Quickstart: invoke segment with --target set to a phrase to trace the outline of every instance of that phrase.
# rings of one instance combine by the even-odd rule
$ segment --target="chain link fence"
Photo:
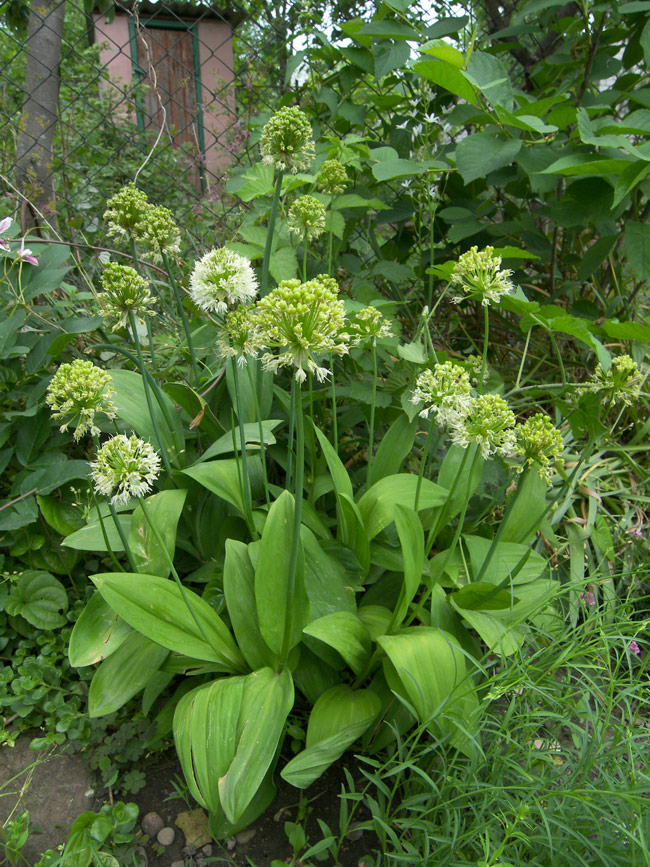
[[[250,136],[251,118],[271,112],[286,89],[286,70],[291,51],[286,19],[266,0],[251,0],[250,7],[170,1],[155,2],[126,0],[91,9],[80,0],[51,0],[40,5],[13,0],[0,9],[0,122],[4,131],[0,144],[0,160],[4,192],[24,230],[43,213],[67,241],[92,244],[101,242],[101,219],[107,197],[134,178],[154,203],[167,205],[194,240],[220,241],[231,232],[229,217],[240,204],[225,191],[225,176],[254,159]],[[42,154],[39,149],[50,135],[51,153],[44,175],[33,168]],[[52,64],[51,42],[60,39],[58,63]]]

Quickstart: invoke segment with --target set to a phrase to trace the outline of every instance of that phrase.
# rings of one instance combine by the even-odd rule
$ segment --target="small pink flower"
[[[581,592],[580,597],[586,606],[591,607],[596,606],[596,601],[594,593],[591,591],[586,591],[582,593]]]
[[[0,235],[4,234],[8,229],[12,222],[10,216],[1,220],[0,221]],[[9,250],[9,244],[6,239],[0,238],[0,249]]]
[[[24,237],[21,241],[21,245],[19,250],[16,255],[16,259],[22,262],[26,262],[33,265],[38,266],[38,260],[32,253],[31,249],[24,247]]]
[[[640,655],[641,651],[640,647],[636,641],[633,640],[629,642],[628,648],[631,653],[635,655]]]

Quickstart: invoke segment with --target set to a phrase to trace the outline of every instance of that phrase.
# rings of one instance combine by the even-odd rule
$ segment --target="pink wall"
[[[210,183],[210,174],[219,177],[231,161],[228,149],[228,131],[236,119],[233,88],[234,70],[231,26],[226,22],[213,19],[203,19],[198,26],[199,53],[206,171]],[[118,109],[131,114],[135,122],[135,107],[132,89],[133,83],[133,71],[127,14],[117,12],[111,24],[101,15],[94,13],[96,41],[100,46],[100,64],[107,70],[111,84],[118,96]]]

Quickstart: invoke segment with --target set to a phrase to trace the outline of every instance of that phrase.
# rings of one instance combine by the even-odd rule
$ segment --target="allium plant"
[[[357,311],[350,323],[349,330],[352,341],[357,344],[362,344],[376,346],[377,341],[388,338],[393,336],[390,321],[382,316],[381,312],[375,307],[371,305]]]
[[[260,150],[265,164],[273,165],[277,171],[295,173],[308,170],[315,154],[315,149],[311,126],[305,114],[297,106],[280,108],[264,126],[260,141]]]
[[[291,206],[288,213],[288,223],[289,231],[304,239],[317,238],[325,231],[326,215],[324,206],[315,198],[309,195],[305,195],[298,198]]]
[[[147,281],[138,274],[133,268],[115,263],[108,263],[102,273],[101,281],[104,291],[100,296],[100,301],[103,316],[113,323],[111,330],[115,331],[126,326],[131,314],[137,317],[154,314],[150,308],[154,300],[149,291]]]
[[[257,323],[254,306],[249,305],[239,307],[227,313],[220,325],[216,345],[218,354],[223,357],[236,359],[238,366],[244,366],[250,358],[255,358],[264,345]]]
[[[130,183],[108,200],[104,218],[108,224],[107,233],[114,236],[118,235],[129,236],[144,223],[148,209],[151,207],[145,193],[137,188],[134,183]]]
[[[536,467],[538,474],[547,484],[551,483],[553,465],[563,466],[562,453],[564,444],[561,432],[554,426],[550,418],[541,412],[527,419],[516,427],[516,443],[514,451],[523,458],[523,468],[530,466]]]
[[[319,190],[333,196],[343,193],[350,180],[345,167],[337,159],[331,159],[323,162],[319,170],[316,180],[316,185]]]
[[[424,405],[419,414],[424,418],[433,417],[440,428],[444,428],[461,423],[468,412],[472,401],[472,389],[468,372],[463,367],[453,362],[447,361],[424,370],[417,378],[415,388],[411,397],[411,402],[416,405]]]
[[[295,279],[284,281],[257,304],[257,323],[261,339],[266,346],[278,350],[278,354],[266,353],[262,359],[265,369],[276,372],[283,367],[295,367],[295,379],[300,383],[305,381],[308,372],[314,374],[319,381],[323,381],[329,376],[329,369],[319,364],[315,357],[322,355],[345,355],[349,351],[350,335],[345,329],[346,323],[343,301],[338,298],[338,286],[332,278],[321,276],[305,283]]]
[[[54,419],[63,422],[60,429],[63,433],[69,426],[75,425],[73,438],[78,441],[87,431],[92,435],[98,435],[100,430],[95,423],[95,415],[104,414],[110,421],[116,417],[116,408],[111,399],[115,393],[110,374],[95,366],[91,361],[78,359],[70,363],[64,363],[59,366],[47,389],[46,402],[50,408]]]
[[[180,232],[170,210],[163,206],[156,206],[149,204],[143,214],[141,221],[134,228],[133,233],[134,239],[150,251],[152,262],[163,262],[166,257],[172,256],[180,251]]]
[[[494,454],[504,456],[512,453],[516,444],[515,423],[515,416],[505,400],[497,394],[483,394],[470,400],[466,413],[452,422],[450,430],[452,442],[466,449],[472,442],[477,444],[484,459]]]
[[[231,308],[239,304],[247,304],[255,299],[258,287],[257,279],[248,259],[226,248],[210,250],[196,264],[191,276],[189,294],[194,303],[205,311],[223,315]]]
[[[160,458],[151,445],[135,435],[129,436],[119,434],[109,439],[98,451],[95,460],[91,464],[91,479],[97,493],[111,498],[112,505],[125,505],[133,498],[141,497],[149,493],[160,472]]]
[[[514,293],[515,287],[509,279],[513,271],[501,268],[501,257],[494,254],[494,248],[489,246],[480,252],[475,245],[470,250],[460,256],[451,274],[451,283],[461,289],[464,294],[453,297],[453,301],[457,303],[467,298],[480,302],[484,307],[493,304],[498,304],[503,295]]]
[[[602,395],[609,405],[620,404],[624,406],[629,406],[638,401],[641,387],[643,382],[643,375],[638,365],[629,355],[621,355],[612,359],[609,369],[605,370],[602,365],[598,364],[590,381],[584,386],[584,390],[596,392]]]

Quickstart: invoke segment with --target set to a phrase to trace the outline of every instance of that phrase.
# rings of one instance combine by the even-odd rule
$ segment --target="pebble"
[[[155,837],[164,827],[164,821],[160,815],[156,812],[149,812],[143,817],[141,826],[144,833],[151,838]]]
[[[237,843],[244,845],[246,844],[255,836],[256,832],[255,830],[246,830],[241,832],[240,832],[235,835]]]
[[[206,856],[206,857],[210,857],[212,854],[213,848],[211,844],[209,844],[202,847],[202,854]]]
[[[185,867],[185,861],[174,861],[176,862],[172,862],[171,867]]]
[[[175,837],[175,832],[173,828],[169,827],[163,827],[157,834],[156,838],[158,843],[163,846],[167,847],[171,845],[174,841]]]

